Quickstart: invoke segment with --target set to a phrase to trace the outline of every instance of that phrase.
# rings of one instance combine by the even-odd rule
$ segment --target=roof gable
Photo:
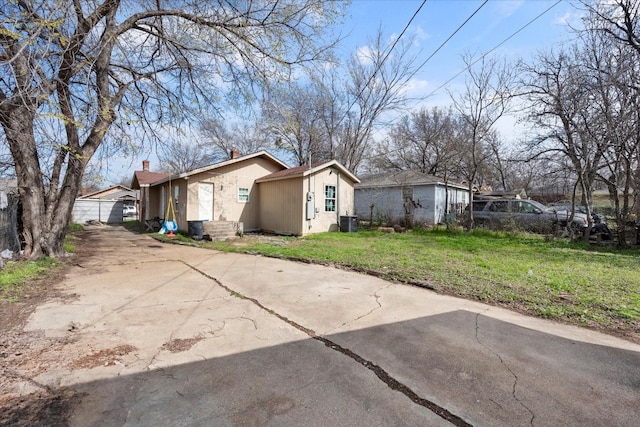
[[[361,181],[336,160],[331,160],[331,161],[312,164],[311,166],[305,165],[278,171],[256,180],[258,183],[263,182],[294,178],[299,177],[303,177],[314,174],[320,171],[331,167],[339,170],[343,174],[350,178],[354,183],[358,183]]]
[[[131,186],[134,189],[138,189],[143,186],[147,186],[155,182],[168,177],[172,174],[168,173],[153,172],[144,170],[142,171],[135,171]]]
[[[121,185],[116,185],[105,189],[101,190],[79,197],[79,199],[108,199],[112,200],[127,199],[137,199],[137,191],[125,186]]]

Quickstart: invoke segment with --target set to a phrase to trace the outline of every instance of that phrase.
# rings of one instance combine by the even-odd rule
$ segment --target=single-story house
[[[126,204],[136,206],[138,202],[139,192],[135,190],[122,185],[116,185],[106,189],[82,195],[75,200],[72,212],[72,222],[83,223],[90,221],[98,221],[108,223],[123,223],[123,206]]]
[[[292,168],[265,151],[242,156],[232,150],[230,158],[219,163],[187,172],[163,178],[149,185],[149,198],[146,204],[146,219],[157,217],[176,222],[179,230],[190,233],[190,223],[203,223],[204,233],[216,238],[229,237],[236,233],[261,230],[275,233],[301,236],[307,234],[338,229],[339,212],[353,211],[353,185],[359,180],[336,161],[327,162],[317,165]]]
[[[338,231],[341,223],[340,217],[354,215],[354,185],[359,182],[358,178],[335,160],[309,166],[307,165],[279,171],[256,180],[260,190],[260,229],[280,234],[304,235],[329,231]]]
[[[139,213],[141,221],[148,220],[151,218],[148,207],[150,202],[149,187],[152,183],[168,177],[172,174],[166,173],[154,172],[150,171],[150,164],[149,160],[143,160],[143,169],[134,172],[134,175],[132,180],[131,187],[133,189],[139,190],[139,205],[137,210]]]
[[[411,170],[385,173],[362,177],[360,183],[355,186],[355,212],[360,220],[367,220],[373,223],[401,224],[410,225],[416,224],[435,225],[445,222],[446,214],[455,217],[461,215],[470,198],[468,190],[464,184],[445,180],[439,177]]]

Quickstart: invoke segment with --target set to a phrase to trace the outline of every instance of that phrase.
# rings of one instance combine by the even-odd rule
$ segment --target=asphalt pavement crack
[[[319,335],[314,331],[278,313],[262,304],[261,302],[254,298],[249,297],[238,292],[223,284],[220,280],[193,266],[185,262],[186,265],[203,276],[214,282],[232,295],[251,302],[263,310],[275,316],[301,332],[303,332],[311,338],[322,343],[327,347],[340,353],[350,358],[371,371],[392,390],[397,391],[403,394],[413,402],[431,411],[442,418],[456,426],[462,427],[473,426],[460,417],[452,413],[448,410],[431,401],[421,397],[409,387],[394,378],[383,368],[369,360],[366,359],[354,352],[324,337]]]
[[[535,415],[532,410],[519,399],[517,395],[518,377],[515,372],[511,369],[501,356],[501,355],[489,347],[480,340],[479,333],[479,321],[480,313],[476,313],[475,320],[475,338],[478,343],[479,344],[490,352],[497,357],[503,367],[513,376],[514,380],[512,384],[512,395],[513,399],[525,409],[531,416],[530,421],[530,425],[534,426]]]

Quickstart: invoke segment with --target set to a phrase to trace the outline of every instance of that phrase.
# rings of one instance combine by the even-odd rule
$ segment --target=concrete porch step
[[[223,240],[236,238],[238,229],[242,230],[242,223],[235,222],[231,221],[207,221],[203,223],[203,234],[208,235],[213,240]]]

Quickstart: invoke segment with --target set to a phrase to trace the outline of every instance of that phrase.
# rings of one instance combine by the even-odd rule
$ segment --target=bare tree
[[[344,70],[334,63],[326,63],[308,76],[309,83],[295,85],[288,88],[289,94],[282,93],[277,97],[272,96],[268,108],[272,117],[279,117],[274,128],[281,147],[285,148],[294,155],[299,164],[308,161],[309,154],[316,160],[336,159],[354,172],[361,166],[365,153],[372,152],[372,131],[383,123],[385,115],[403,108],[407,100],[406,86],[413,75],[415,58],[409,55],[411,40],[385,40],[381,29],[369,46],[360,49],[351,56]],[[345,78],[337,77],[344,74]]]
[[[64,0],[26,0],[4,3],[0,11],[0,122],[14,161],[22,203],[26,258],[34,259],[44,255],[60,258],[64,252],[63,244],[73,205],[86,165],[104,142],[140,144],[128,139],[131,127],[142,127],[145,138],[153,138],[158,125],[193,118],[198,111],[217,108],[225,97],[239,99],[263,83],[287,79],[293,65],[320,59],[330,44],[323,36],[339,10],[340,4],[318,0],[244,1],[219,0],[215,3],[187,0],[122,2],[118,0],[83,2]],[[50,128],[57,139],[48,138]]]
[[[602,155],[602,166],[597,172],[597,178],[606,184],[615,213],[619,245],[624,246],[627,240],[627,224],[637,199],[637,191],[640,187],[640,182],[637,178],[640,171],[638,164],[640,157],[640,112],[639,89],[637,82],[640,76],[639,52],[630,40],[622,40],[618,37],[612,37],[612,32],[600,30],[596,25],[602,20],[602,16],[591,13],[588,30],[583,32],[583,62],[590,76],[590,113],[589,120],[585,122],[585,128],[591,138],[598,142]],[[635,28],[639,22],[635,5],[635,16],[629,16],[628,4],[617,4],[625,21],[632,20]]]
[[[459,174],[467,181],[472,202],[474,186],[481,170],[486,164],[491,155],[491,145],[497,143],[497,136],[495,128],[496,123],[508,111],[515,74],[513,68],[508,66],[505,62],[497,59],[491,59],[484,56],[477,61],[469,54],[464,54],[463,58],[468,70],[468,74],[463,91],[459,94],[451,94],[455,109],[460,115],[464,130],[463,139],[459,146],[464,154]],[[473,209],[469,209],[466,228],[469,232],[473,227]]]
[[[211,157],[208,153],[206,144],[191,139],[177,138],[172,141],[161,146],[158,153],[158,158],[160,162],[159,169],[165,172],[176,174],[185,172],[205,166],[211,163]]]
[[[319,95],[315,92],[311,86],[306,86],[299,84],[291,83],[287,86],[270,92],[269,99],[262,103],[262,113],[270,133],[276,142],[277,147],[286,151],[292,155],[297,165],[301,165],[327,159],[322,155],[323,145],[320,127],[320,116],[317,103]]]
[[[457,140],[456,132],[458,132],[457,122],[459,118],[454,115],[453,110],[434,107],[430,109],[422,108],[402,118],[391,130],[389,134],[389,139],[384,145],[383,151],[378,156],[378,167],[385,169],[405,170],[410,169],[433,175],[447,175],[447,166],[451,163],[450,160],[459,153],[454,147],[453,141]]]
[[[406,105],[407,99],[405,88],[414,74],[414,66],[416,58],[409,55],[411,40],[393,41],[389,46],[384,40],[380,30],[368,49],[358,52],[350,59],[348,67],[349,80],[345,83],[345,91],[347,104],[336,135],[337,140],[335,157],[354,172],[361,163],[366,150],[371,147],[371,134],[376,126],[382,124],[385,114],[400,110]]]
[[[587,31],[594,31],[603,33],[610,38],[622,44],[628,45],[640,55],[640,29],[638,26],[638,20],[640,13],[640,3],[636,0],[615,0],[581,1],[588,13],[585,19]]]
[[[237,122],[229,124],[225,123],[222,119],[218,118],[212,119],[211,118],[200,121],[200,132],[202,148],[205,152],[208,164],[223,160],[229,157],[232,151],[236,151],[241,154],[248,154],[263,150],[271,150],[276,146],[270,138],[266,125],[259,119],[252,120],[248,119],[241,122]]]

